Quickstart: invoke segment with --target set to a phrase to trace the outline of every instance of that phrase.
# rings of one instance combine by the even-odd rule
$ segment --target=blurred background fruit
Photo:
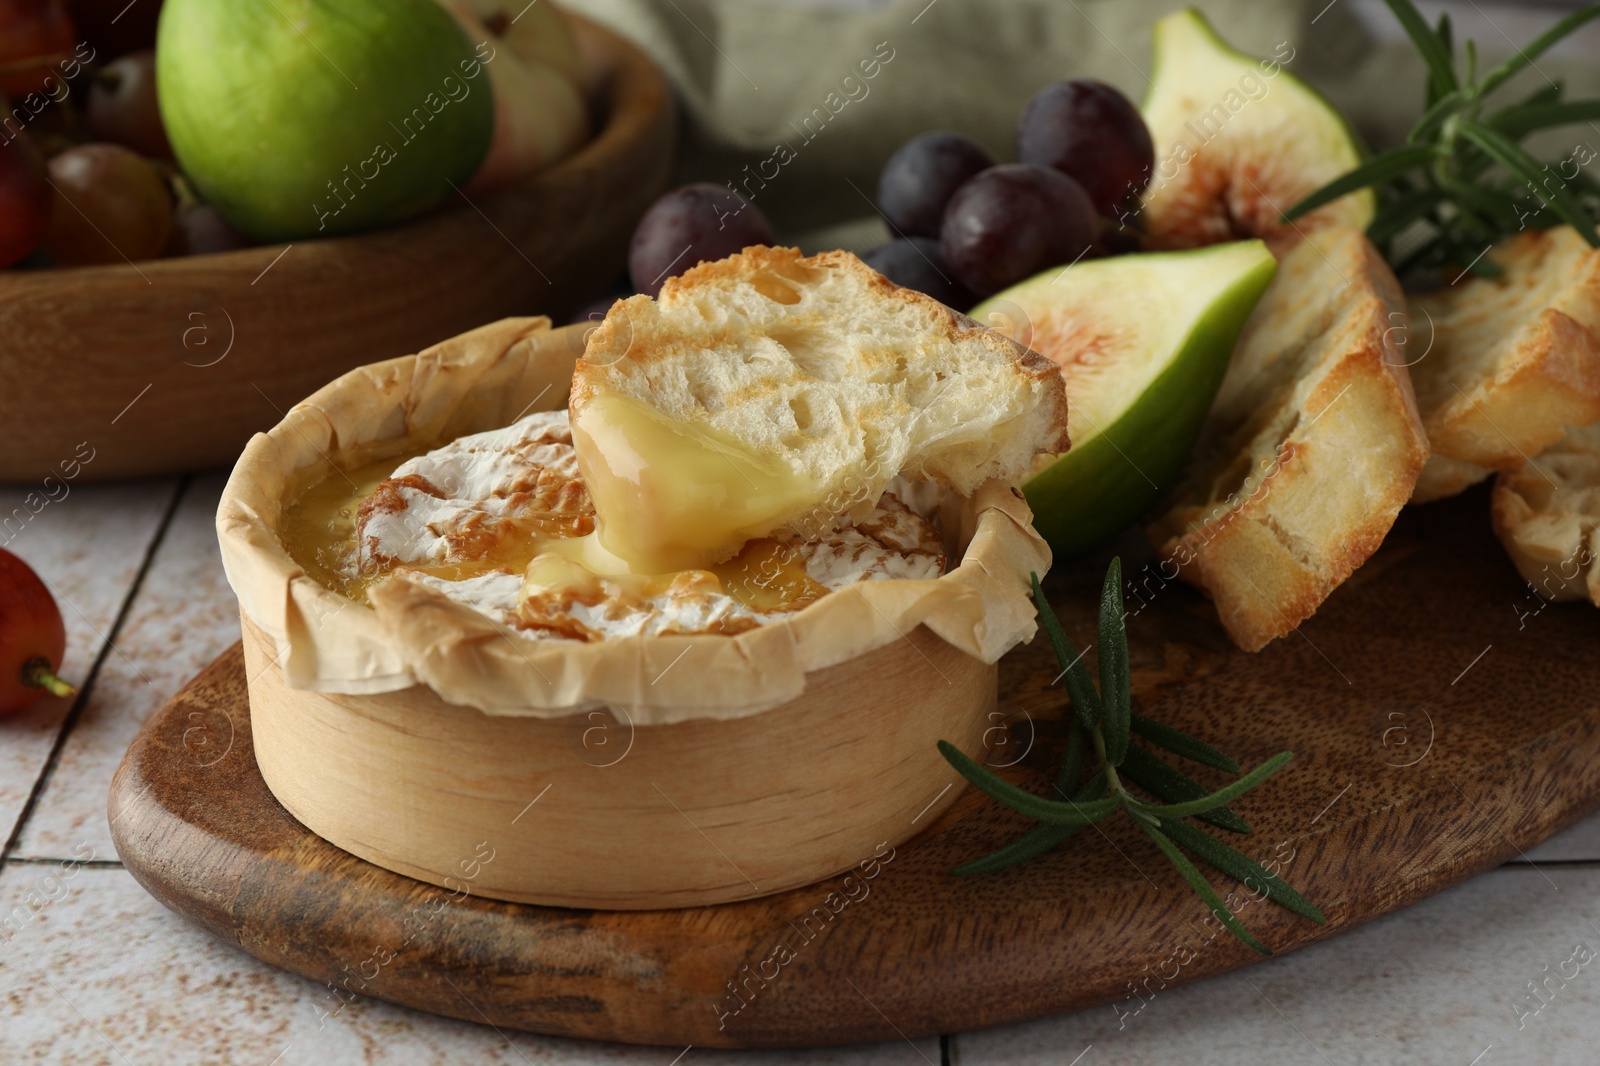
[[[895,151],[880,172],[877,206],[898,235],[938,238],[945,209],[958,188],[980,172],[996,164],[996,160],[987,150],[970,138],[952,131],[932,131],[912,138]]]
[[[434,0],[354,0],[298,5],[292,24],[276,5],[252,0],[166,0],[158,27],[157,82],[161,113],[173,148],[187,177],[238,231],[260,242],[353,232],[400,221],[441,202],[469,181],[488,153],[495,126],[495,102],[484,62],[454,18]]]
[[[58,65],[70,57],[78,40],[74,26],[62,0],[0,0],[0,93],[16,98],[46,89],[46,79],[59,76]]]
[[[941,248],[956,280],[980,296],[992,294],[1051,266],[1070,263],[1086,255],[1094,245],[1099,226],[1094,207],[1081,185],[1057,170],[1033,164],[1007,164],[987,169],[960,187],[948,205],[941,228]]]
[[[165,246],[172,221],[172,198],[168,186],[152,164],[128,148],[110,144],[87,144],[68,149],[49,160],[48,174],[56,195],[49,225],[41,246],[59,265],[70,266],[133,262],[156,257]]]
[[[584,73],[575,40],[565,19],[551,3],[508,2],[504,0],[439,0],[454,14],[473,43],[490,42],[495,51],[493,61],[486,63],[495,96],[495,129],[489,153],[465,189],[470,194],[499,189],[568,155],[591,135],[584,93]]]
[[[680,275],[700,262],[720,260],[751,245],[769,245],[777,241],[772,226],[761,210],[725,186],[701,182],[671,190],[654,202],[639,222],[629,248],[629,274],[636,291],[656,296],[667,277]]]
[[[974,295],[955,280],[943,257],[939,242],[929,237],[917,236],[894,240],[861,256],[864,262],[896,284],[921,292],[959,311],[966,311],[975,301]]]
[[[24,259],[42,241],[50,221],[55,194],[46,179],[45,163],[30,137],[24,132],[7,142],[0,140],[0,269]],[[0,95],[0,106],[6,99]]]
[[[67,8],[81,38],[93,49],[95,62],[104,63],[136,50],[153,48],[156,41],[158,17],[162,6],[160,0],[67,0]]]
[[[157,98],[154,50],[142,49],[117,58],[96,72],[89,87],[85,116],[89,128],[98,139],[123,145],[151,158],[170,160],[174,157],[163,124]]]
[[[213,205],[194,203],[179,208],[174,214],[172,228],[163,254],[169,256],[199,255],[230,251],[253,246],[252,242],[232,228]]]
[[[1281,212],[1360,163],[1364,153],[1351,127],[1328,101],[1273,59],[1256,60],[1225,43],[1199,11],[1189,8],[1164,17],[1155,26],[1153,80],[1142,109],[1161,162],[1145,198],[1142,217],[1153,248],[1188,248],[1245,237],[1262,237],[1279,252],[1316,228],[1336,224],[1364,230],[1375,214],[1376,197],[1370,188],[1337,199],[1293,223],[1284,223]],[[1213,109],[1224,99],[1236,100],[1239,115],[1220,123]]]
[[[66,635],[60,612],[45,584],[26,563],[10,552],[0,549],[0,714],[10,714],[26,708],[47,694],[67,697],[77,691],[55,675],[65,651]]]
[[[1018,161],[1052,167],[1079,182],[1100,214],[1111,219],[1136,206],[1149,181],[1154,163],[1154,150],[1150,134],[1135,105],[1112,86],[1089,78],[1052,83],[1034,96],[1024,110],[1018,125],[1017,150]]]

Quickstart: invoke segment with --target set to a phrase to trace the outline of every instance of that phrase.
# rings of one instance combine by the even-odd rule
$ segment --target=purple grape
[[[1099,225],[1092,203],[1080,185],[1057,170],[1032,164],[1006,164],[987,169],[961,187],[948,205],[942,224],[941,249],[955,279],[980,297],[990,295],[1049,267],[1075,261],[1093,248]]]
[[[903,236],[938,237],[945,207],[960,185],[996,163],[991,153],[970,138],[952,131],[933,131],[912,138],[895,151],[882,169],[878,187],[878,206],[891,225]]]
[[[679,187],[664,194],[650,207],[637,226],[630,245],[629,274],[636,290],[655,297],[667,277],[680,275],[701,262],[720,260],[753,245],[770,245],[776,240],[772,226],[760,210],[726,187],[706,182]]]
[[[1096,80],[1080,79],[1054,83],[1038,92],[1024,109],[1018,127],[1018,161],[1052,167],[1079,182],[1100,214],[1115,218],[1134,205],[1148,184],[1154,163],[1154,150],[1150,134],[1136,107],[1115,88]]]
[[[956,310],[965,312],[977,301],[974,295],[955,280],[945,261],[938,241],[919,236],[894,240],[869,252],[862,257],[864,262],[896,284],[925,294]]]

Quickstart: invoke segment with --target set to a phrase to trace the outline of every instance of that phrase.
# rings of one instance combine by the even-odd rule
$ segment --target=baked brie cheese
[[[844,252],[805,258],[793,250],[754,248],[669,281],[656,301],[642,296],[616,303],[576,366],[568,409],[530,413],[503,427],[458,437],[419,454],[327,479],[288,509],[286,548],[314,577],[360,602],[382,582],[400,579],[478,612],[501,631],[532,640],[596,641],[675,634],[737,635],[789,616],[858,581],[935,580],[946,572],[948,535],[938,515],[943,497],[969,495],[987,480],[1018,481],[1041,454],[1066,450],[1066,403],[1060,376],[1043,357],[917,294],[898,288]]]

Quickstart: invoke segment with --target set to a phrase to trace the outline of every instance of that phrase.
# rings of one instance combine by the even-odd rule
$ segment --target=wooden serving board
[[[964,1030],[1132,998],[1132,991],[1187,981],[1246,965],[1259,957],[1224,933],[1145,837],[1119,819],[1074,838],[1065,849],[1000,875],[958,880],[947,870],[1008,840],[1027,823],[971,790],[909,842],[875,857],[856,875],[752,901],[701,909],[633,913],[543,908],[478,899],[467,876],[452,893],[395,875],[337,850],[296,823],[268,794],[253,761],[242,659],[237,647],[217,660],[151,719],[128,753],[111,789],[110,812],[119,854],[136,879],[173,910],[260,958],[329,984],[324,1008],[331,1013],[358,992],[464,1019],[535,1032],[677,1046],[793,1046],[876,1040]],[[1232,649],[1201,597],[1140,568],[1148,559],[1126,544],[1125,563],[1144,600],[1128,598],[1136,700],[1152,715],[1214,741],[1249,766],[1286,747],[1296,752],[1290,767],[1236,805],[1256,831],[1231,839],[1319,903],[1330,921],[1320,928],[1268,903],[1243,904],[1240,917],[1270,947],[1283,952],[1398,909],[1518,854],[1600,804],[1600,612],[1585,604],[1540,607],[1490,534],[1483,490],[1405,513],[1381,551],[1298,632],[1251,656]],[[1001,707],[1013,717],[987,758],[1042,792],[1060,751],[1058,669],[1040,640],[1002,662]],[[1091,641],[1102,558],[1051,575],[1050,594],[1080,645]],[[464,855],[492,863],[493,841],[463,841]]]

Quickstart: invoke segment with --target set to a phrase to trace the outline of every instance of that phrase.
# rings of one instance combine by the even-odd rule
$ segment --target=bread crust
[[[1514,564],[1536,595],[1551,601],[1589,600],[1600,607],[1600,422],[1573,429],[1538,458],[1497,476],[1491,508],[1494,527]]]
[[[1376,550],[1409,496],[1428,452],[1409,378],[1387,339],[1396,312],[1404,313],[1404,297],[1382,257],[1359,230],[1332,228],[1311,234],[1284,257],[1277,276],[1248,323],[1177,502],[1150,526],[1150,538],[1180,575],[1212,596],[1225,629],[1240,647],[1253,652],[1299,625]]]
[[[1046,357],[920,293],[897,286],[847,252],[831,251],[807,257],[794,248],[753,246],[725,259],[701,264],[664,284],[657,300],[641,295],[617,302],[590,336],[576,368],[568,406],[575,417],[601,393],[619,393],[644,402],[678,421],[714,429],[803,472],[820,487],[821,504],[802,519],[810,536],[860,518],[895,475],[939,483],[965,496],[991,477],[1018,483],[1030,473],[1038,455],[1063,453],[1069,446],[1066,390],[1058,366]]]
[[[1600,418],[1600,250],[1590,248],[1570,226],[1522,233],[1501,244],[1490,256],[1504,271],[1498,278],[1470,278],[1439,292],[1414,297],[1415,317],[1433,323],[1433,347],[1412,369],[1423,419],[1433,451],[1442,458],[1482,468],[1482,476],[1468,480],[1466,467],[1441,463],[1420,481],[1416,503],[1455,494],[1493,471],[1515,469],[1560,439],[1569,425],[1585,425]]]

